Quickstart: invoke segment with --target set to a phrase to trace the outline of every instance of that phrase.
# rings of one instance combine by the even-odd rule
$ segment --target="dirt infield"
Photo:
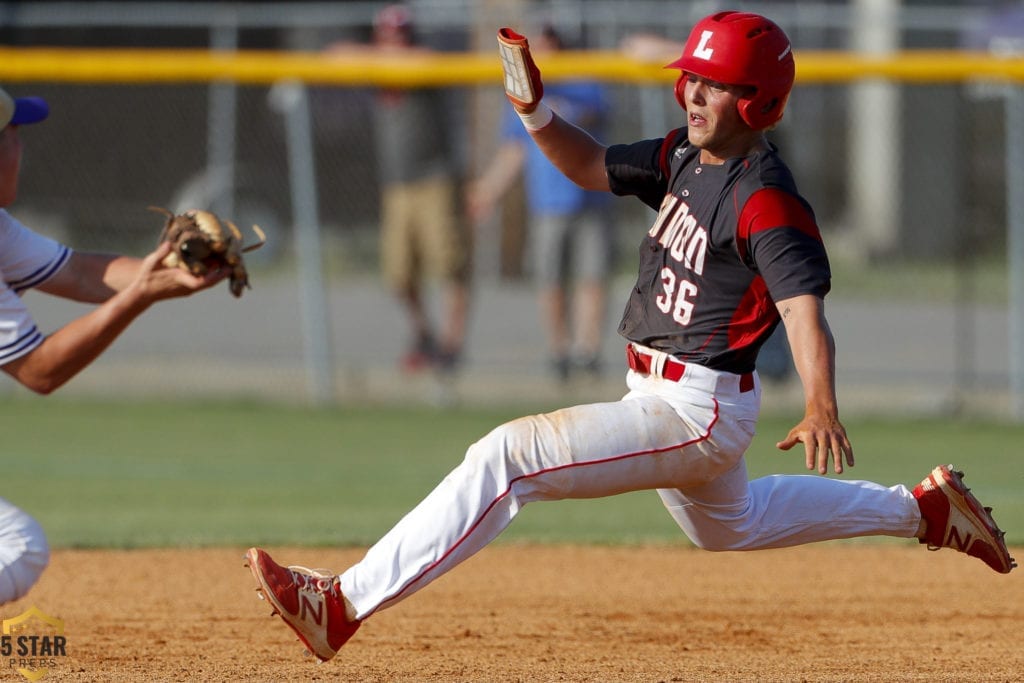
[[[1024,681],[1024,569],[1004,577],[953,551],[929,553],[914,545],[845,543],[754,553],[710,553],[683,547],[578,547],[501,544],[491,547],[405,602],[370,619],[334,661],[318,666],[257,596],[240,548],[144,551],[58,551],[39,585],[24,600],[0,608],[6,621],[33,607],[63,620],[68,655],[54,658],[43,681],[785,681]],[[360,557],[360,550],[269,548],[279,561],[341,569]],[[0,681],[25,680],[5,659]]]

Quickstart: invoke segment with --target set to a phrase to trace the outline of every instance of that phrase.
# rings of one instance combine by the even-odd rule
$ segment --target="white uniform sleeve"
[[[0,366],[32,351],[43,341],[43,337],[20,297],[20,292],[43,283],[61,269],[73,253],[69,248],[51,239],[31,231],[9,215],[7,211],[0,209]]]

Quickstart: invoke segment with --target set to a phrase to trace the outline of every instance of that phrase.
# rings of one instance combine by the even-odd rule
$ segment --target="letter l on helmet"
[[[725,11],[706,17],[695,25],[688,38],[680,58],[665,67],[681,69],[682,73],[675,87],[676,98],[685,110],[683,89],[687,75],[691,74],[728,85],[747,86],[755,88],[751,94],[740,99],[737,106],[740,116],[752,129],[759,130],[768,128],[780,120],[795,79],[795,64],[789,39],[781,28],[765,17],[752,13]]]

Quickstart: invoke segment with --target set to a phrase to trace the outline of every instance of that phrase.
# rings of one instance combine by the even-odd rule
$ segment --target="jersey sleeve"
[[[777,302],[795,296],[809,294],[823,298],[829,292],[831,273],[826,251],[812,210],[798,197],[779,188],[765,188],[753,194],[744,205],[738,224],[737,244],[741,257],[762,276],[773,300]]]
[[[605,165],[611,191],[618,196],[635,196],[656,211],[663,201],[668,187],[668,175],[662,163],[664,139],[660,138],[627,144],[610,145],[605,152]]]
[[[50,278],[63,267],[71,255],[71,249],[53,240],[28,229],[4,210],[0,210],[0,270],[5,285],[18,294],[27,289],[37,286]]]
[[[62,244],[31,231],[4,211],[0,209],[0,366],[29,353],[42,343],[43,336],[20,296],[21,292],[44,282],[63,267],[71,255],[71,250]]]
[[[18,295],[3,283],[0,287],[0,365],[3,365],[30,352],[42,343],[44,337],[37,327],[28,310]]]

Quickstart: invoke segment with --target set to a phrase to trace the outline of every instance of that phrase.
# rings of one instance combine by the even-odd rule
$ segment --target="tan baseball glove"
[[[265,233],[257,226],[253,224],[253,230],[259,241],[246,247],[241,232],[233,222],[220,219],[215,213],[199,210],[191,210],[178,214],[159,207],[150,207],[150,209],[164,214],[167,219],[160,237],[160,242],[168,241],[172,243],[172,252],[162,261],[165,266],[182,268],[198,276],[204,275],[212,269],[223,267],[230,270],[229,285],[231,293],[236,297],[240,297],[244,289],[250,287],[243,254],[262,247],[266,240]]]

